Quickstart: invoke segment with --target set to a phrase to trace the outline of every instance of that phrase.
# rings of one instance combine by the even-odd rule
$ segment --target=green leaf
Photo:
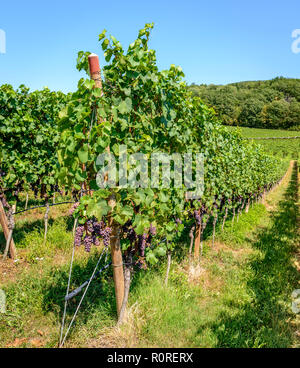
[[[104,37],[105,39],[105,36],[107,31],[105,28],[100,35],[99,33],[99,41],[101,41]]]
[[[155,251],[155,255],[159,256],[157,257],[162,257],[166,255],[166,249],[162,247],[157,247],[159,248],[155,248],[154,253]]]
[[[153,265],[157,263],[158,261],[158,260],[153,253],[154,252],[148,252],[146,255],[146,260],[149,264]]]
[[[106,50],[109,45],[109,41],[110,40],[106,39],[102,42],[102,49],[105,50]]]
[[[121,211],[121,215],[128,217],[132,217],[133,215],[133,208],[127,205],[123,207],[122,207]]]
[[[129,113],[132,109],[132,100],[128,97],[120,103],[117,108],[118,108],[119,112],[122,114]]]
[[[78,155],[80,162],[85,163],[88,161],[88,146],[89,145],[85,144],[79,149],[78,154]]]

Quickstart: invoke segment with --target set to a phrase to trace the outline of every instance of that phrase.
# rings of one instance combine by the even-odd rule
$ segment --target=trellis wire
[[[262,140],[270,140],[275,139],[273,140],[280,139],[299,139],[300,137],[300,136],[294,136],[292,137],[246,137],[246,139]]]
[[[45,208],[48,206],[46,205],[37,205],[39,206],[32,207],[24,210],[18,211],[12,214],[13,215],[19,214],[25,212],[35,209],[40,208]],[[60,203],[49,204],[49,208],[51,206],[55,206],[65,204],[73,204],[77,202],[73,201],[67,201],[65,202],[58,202]]]
[[[81,298],[74,314],[68,328],[62,341],[60,340],[59,348],[60,346],[61,348],[64,344],[67,336],[73,323],[81,305],[84,298],[86,294],[90,284],[93,279],[100,262],[105,251],[107,252],[108,251],[108,247],[105,247],[100,255],[91,277],[90,278],[87,285],[85,290]],[[63,330],[65,317],[66,313],[65,312],[63,316],[62,327],[62,332]],[[70,266],[70,269],[69,278],[71,278],[72,269]],[[67,299],[65,302],[66,308],[67,306]],[[68,293],[68,289],[67,288],[67,292],[66,297]]]
[[[69,275],[67,289],[66,294],[67,296],[69,292],[71,276],[73,263],[75,250],[75,242],[74,240],[72,255],[71,259]],[[65,300],[64,309],[63,317],[62,322],[60,337],[60,340],[59,345],[61,345],[63,333],[64,327],[65,318],[66,314],[67,304],[67,300]]]
[[[88,283],[91,279],[91,281],[99,276],[100,273],[110,266],[112,262],[110,262],[104,266],[99,270],[95,273],[95,275],[88,280],[84,282],[84,283],[67,295],[65,297],[65,301],[67,301],[71,299],[75,296],[79,294],[82,290]],[[108,254],[108,253],[109,252],[105,253]]]

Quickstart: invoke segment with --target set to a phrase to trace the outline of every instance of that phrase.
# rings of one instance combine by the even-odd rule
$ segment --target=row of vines
[[[194,253],[197,259],[201,251],[201,235],[208,224],[216,225],[217,221],[225,221],[230,212],[237,217],[243,208],[247,210],[251,202],[260,198],[280,180],[286,170],[286,163],[265,154],[259,146],[242,138],[239,133],[231,132],[218,121],[213,111],[204,104],[198,97],[192,96],[183,80],[184,75],[180,67],[172,65],[169,70],[159,71],[156,61],[156,53],[148,47],[152,24],[146,24],[145,28],[139,31],[138,37],[125,51],[122,46],[113,36],[107,37],[105,31],[100,34],[99,38],[106,63],[98,79],[93,80],[89,74],[89,52],[78,52],[77,69],[87,71],[88,77],[79,80],[77,92],[66,95],[48,90],[30,92],[22,85],[17,91],[8,85],[0,86],[0,192],[2,203],[8,210],[17,199],[19,192],[32,190],[47,203],[57,190],[71,193],[75,203],[72,210],[77,226],[75,234],[75,246],[83,245],[88,252],[92,246],[108,246],[117,240],[121,245],[122,255],[126,273],[131,273],[134,266],[138,269],[154,264],[180,244],[179,240],[184,232],[190,234],[190,254],[194,246]],[[150,160],[150,155],[156,152],[169,154],[202,153],[204,158],[204,193],[199,199],[187,199],[185,186],[164,188],[161,175],[159,188],[147,187],[134,188],[123,186],[98,188],[96,177],[99,167],[95,164],[99,154],[113,153],[118,167],[122,155],[120,145],[126,145],[128,154],[142,154]],[[127,162],[128,171],[134,168],[134,163]],[[129,290],[130,278],[124,288]]]

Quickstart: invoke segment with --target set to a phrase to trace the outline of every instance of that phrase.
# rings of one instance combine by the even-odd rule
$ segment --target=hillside
[[[218,116],[228,125],[252,127],[270,129],[287,129],[300,130],[300,79],[289,79],[280,77],[272,80],[260,81],[253,81],[234,83],[226,85],[198,85],[192,84],[190,88],[194,94],[200,97],[209,105],[214,108]]]
[[[243,137],[249,139],[253,139],[257,144],[261,145],[266,152],[272,155],[286,159],[299,159],[300,151],[300,138],[294,139],[280,139],[283,137],[300,137],[300,131],[283,130],[277,129],[265,129],[251,128],[243,127],[239,128],[232,126],[228,128],[232,131],[239,130]],[[271,137],[277,139],[268,139]]]

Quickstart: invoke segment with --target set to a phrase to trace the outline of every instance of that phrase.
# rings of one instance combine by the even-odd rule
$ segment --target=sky
[[[292,32],[296,29],[300,29],[300,0],[294,0],[162,0],[153,0],[149,1],[137,0],[99,0],[79,1],[75,0],[29,1],[8,1],[0,0],[0,29],[6,33],[6,53],[0,53],[0,84],[8,83],[16,87],[23,83],[33,90],[47,86],[52,90],[75,91],[78,80],[84,75],[76,70],[77,52],[81,50],[97,53],[103,66],[104,58],[98,36],[104,28],[119,40],[125,48],[136,39],[139,30],[148,22],[154,22],[155,26],[151,38],[150,47],[156,50],[159,69],[166,69],[172,64],[180,65],[183,69],[187,83],[223,84],[248,80],[264,80],[281,76],[300,79],[300,53],[296,54],[292,52]]]

